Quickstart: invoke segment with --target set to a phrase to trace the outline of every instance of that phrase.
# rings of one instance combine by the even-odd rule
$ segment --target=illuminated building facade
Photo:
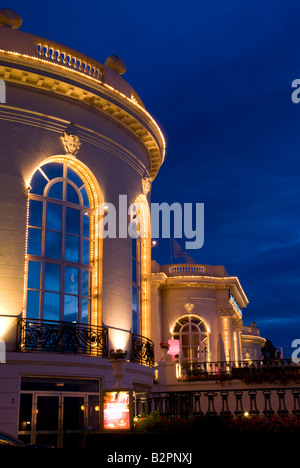
[[[63,45],[19,30],[22,20],[11,11],[0,10],[0,65],[1,99],[0,108],[1,174],[0,293],[0,337],[5,363],[1,359],[0,376],[0,430],[33,442],[46,442],[66,447],[81,437],[84,432],[99,429],[99,397],[101,389],[115,385],[109,351],[120,349],[126,353],[127,364],[124,385],[132,389],[151,389],[154,375],[154,353],[151,339],[151,237],[135,241],[135,252],[126,228],[137,218],[135,229],[149,229],[149,200],[151,185],[164,159],[165,145],[162,133],[137,94],[122,76],[126,69],[123,61],[115,56],[108,57],[104,65]],[[105,231],[115,215],[115,235],[105,236]]]
[[[0,190],[1,194],[0,269],[0,429],[31,443],[49,443],[59,447],[80,446],[86,432],[99,430],[99,400],[101,391],[111,389],[122,375],[114,371],[110,356],[126,354],[127,368],[122,384],[131,391],[146,392],[152,390],[156,367],[166,390],[173,385],[183,365],[260,359],[260,348],[264,341],[255,327],[243,327],[241,310],[249,303],[237,278],[229,276],[223,267],[195,265],[177,265],[161,266],[151,261],[150,204],[151,185],[164,159],[165,143],[162,133],[136,93],[122,77],[126,67],[121,59],[111,56],[102,64],[61,44],[20,31],[21,19],[16,15],[0,11],[0,131],[1,157]],[[161,357],[161,343],[170,341],[180,345],[174,352],[175,359]],[[129,230],[146,234],[140,237],[128,235]],[[104,235],[108,227],[115,230],[115,235]]]
[[[258,329],[254,323],[249,327],[243,325],[242,309],[247,306],[248,300],[237,277],[229,275],[223,265],[219,266],[188,264],[161,265],[152,260],[152,338],[155,343],[156,359],[159,364],[158,373],[158,381],[162,389],[182,389],[182,382],[178,383],[177,379],[182,376],[182,371],[187,368],[191,371],[202,372],[210,371],[215,372],[232,369],[232,366],[239,367],[245,362],[260,361],[262,357],[261,348],[265,343],[265,339],[261,337]],[[167,343],[171,344],[167,354],[164,348]]]

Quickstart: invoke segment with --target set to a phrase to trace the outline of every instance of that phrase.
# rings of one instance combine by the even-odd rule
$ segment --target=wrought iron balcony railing
[[[149,339],[140,335],[132,334],[132,356],[131,361],[134,362],[152,367],[154,367],[154,343]]]
[[[18,323],[17,344],[18,351],[48,351],[64,353],[81,354],[86,354],[98,356],[107,357],[108,353],[108,329],[103,327],[67,322],[47,321],[32,319],[19,319]]]
[[[56,352],[74,354],[86,354],[94,356],[108,357],[108,337],[109,329],[104,327],[81,324],[69,322],[47,321],[27,318],[18,320],[17,341],[17,349],[20,351],[37,351]],[[154,343],[149,339],[140,335],[132,334],[132,346],[130,360],[137,363],[151,367],[154,367]]]
[[[287,359],[270,359],[254,360],[232,361],[198,362],[186,362],[180,363],[176,373],[179,380],[200,380],[210,380],[218,377],[221,379],[240,379],[248,381],[256,379],[265,380],[270,378],[283,380],[289,377],[293,380],[300,380],[300,365],[293,363],[290,358]]]

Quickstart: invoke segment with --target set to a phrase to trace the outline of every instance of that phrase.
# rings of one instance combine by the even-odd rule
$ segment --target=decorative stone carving
[[[149,192],[150,192],[152,184],[152,182],[151,178],[147,177],[144,177],[142,180],[143,193],[146,197]]]
[[[0,9],[0,26],[8,27],[14,29],[18,29],[21,27],[22,23],[22,19],[17,13],[10,9]]]
[[[105,62],[105,66],[106,66],[117,73],[119,75],[121,75],[125,73],[126,71],[126,66],[123,60],[120,58],[114,55],[111,55],[111,56],[107,58]]]
[[[191,314],[192,313],[194,308],[194,304],[190,303],[186,303],[184,306],[184,307],[186,310],[188,314]]]
[[[230,307],[225,305],[217,305],[217,310],[220,316],[226,316],[231,317],[232,313],[232,311]]]
[[[67,132],[64,132],[63,136],[60,137],[64,147],[66,154],[74,156],[77,154],[80,148],[81,144],[79,137],[77,135],[70,131],[65,131]]]

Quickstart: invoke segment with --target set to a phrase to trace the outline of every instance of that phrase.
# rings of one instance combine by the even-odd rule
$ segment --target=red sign
[[[131,394],[131,390],[107,390],[102,392],[102,426],[103,430],[131,430],[131,421],[132,417],[131,412],[131,402],[132,398]]]

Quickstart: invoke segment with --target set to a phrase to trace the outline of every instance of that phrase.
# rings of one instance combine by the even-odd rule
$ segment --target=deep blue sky
[[[271,340],[275,346],[283,346],[285,357],[292,353],[291,342],[300,336],[299,275],[300,245],[300,104],[291,103],[292,81],[300,77],[300,1],[271,0],[244,2],[234,0],[207,2],[197,0],[105,1],[53,1],[49,4],[38,1],[7,1],[2,7],[15,9],[23,18],[22,30],[61,42],[102,62],[112,54],[120,56],[126,63],[127,71],[124,77],[140,95],[149,111],[161,126],[167,141],[167,157],[153,185],[152,202],[205,203],[205,242],[201,249],[188,251],[198,264],[224,264],[229,274],[238,276],[249,300],[249,305],[244,312],[244,324],[255,320],[263,336]],[[170,263],[169,242],[162,239],[152,253],[160,263]]]

